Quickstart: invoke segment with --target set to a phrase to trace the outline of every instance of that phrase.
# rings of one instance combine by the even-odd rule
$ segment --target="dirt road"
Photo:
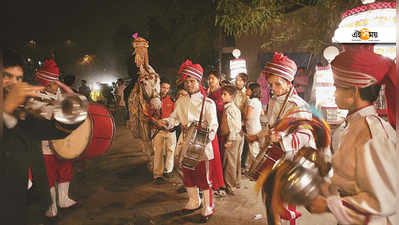
[[[167,184],[159,185],[152,184],[152,175],[145,166],[145,155],[139,151],[137,140],[133,139],[129,131],[123,127],[118,127],[116,136],[111,149],[107,153],[92,160],[76,163],[70,194],[73,199],[78,200],[80,204],[79,208],[59,211],[59,215],[56,221],[49,222],[43,219],[34,201],[30,204],[30,212],[29,225],[47,224],[66,225],[183,225],[197,224],[200,217],[199,211],[191,215],[182,216],[178,213],[187,200],[187,193],[180,194],[176,193],[177,179],[169,179]],[[242,182],[242,186],[235,196],[229,196],[215,200],[216,212],[208,223],[210,225],[254,225],[267,224],[263,214],[264,209],[259,196],[254,192],[253,183],[244,178]],[[303,215],[298,221],[298,225],[335,225],[336,221],[331,214],[311,215],[303,208],[299,208]],[[261,218],[255,218],[257,214],[262,214]]]

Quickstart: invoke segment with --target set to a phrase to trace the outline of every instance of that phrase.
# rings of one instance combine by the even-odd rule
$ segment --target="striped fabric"
[[[199,64],[193,64],[190,60],[186,60],[183,64],[181,64],[178,74],[182,75],[181,79],[178,80],[184,81],[188,76],[191,77],[192,77],[200,81],[202,80],[203,74],[203,69],[201,65]]]
[[[376,83],[377,81],[374,77],[366,73],[359,72],[347,70],[333,66],[332,65],[332,70],[335,84],[336,84],[343,87],[352,87],[354,86],[362,88],[370,86]]]
[[[264,67],[264,72],[268,75],[276,75],[281,77],[289,81],[293,81],[297,70],[297,66],[295,62],[282,54],[283,53],[275,53],[274,57],[273,57],[272,61],[268,62]]]
[[[199,70],[198,70],[195,68],[191,66],[187,66],[183,69],[182,74],[188,76],[189,76],[201,81],[202,79],[203,73]]]

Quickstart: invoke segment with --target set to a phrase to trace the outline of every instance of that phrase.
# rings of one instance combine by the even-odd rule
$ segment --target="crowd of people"
[[[152,124],[152,162],[153,184],[161,185],[174,176],[184,184],[176,191],[188,193],[188,201],[182,209],[182,214],[189,214],[201,209],[201,223],[206,223],[215,212],[214,196],[223,197],[239,192],[242,178],[255,162],[261,150],[272,144],[283,154],[282,159],[292,159],[304,147],[316,148],[316,135],[304,125],[293,131],[277,132],[274,128],[275,124],[284,117],[312,120],[315,115],[308,103],[301,96],[304,90],[298,87],[296,92],[293,82],[297,73],[297,63],[280,53],[275,53],[273,59],[266,63],[262,75],[267,82],[267,91],[263,83],[251,81],[246,73],[240,73],[232,83],[216,71],[208,72],[206,89],[201,85],[205,82],[203,67],[188,60],[180,66],[178,73],[181,77],[177,81],[176,96],[171,95],[171,81],[161,76],[160,86],[161,112],[159,117],[152,117],[149,113],[145,115]],[[359,224],[388,225],[399,224],[397,209],[398,182],[396,174],[398,170],[395,131],[395,97],[392,91],[396,85],[394,62],[374,53],[366,47],[348,48],[331,62],[336,88],[336,102],[339,108],[348,110],[349,114],[335,138],[338,145],[323,151],[331,160],[334,175],[321,185],[321,194],[305,205],[311,213],[331,212],[341,224]],[[48,140],[63,138],[80,125],[64,124],[51,118],[41,119],[17,116],[17,107],[29,97],[37,97],[37,91],[46,91],[48,95],[56,98],[58,92],[78,92],[90,99],[90,89],[84,80],[78,91],[71,88],[75,79],[64,80],[64,84],[58,81],[58,69],[51,59],[35,78],[42,86],[33,86],[23,82],[22,62],[13,52],[5,52],[4,57],[3,85],[5,89],[3,118],[5,131],[1,144],[0,172],[2,179],[1,192],[2,207],[0,214],[1,220],[14,221],[9,224],[26,224],[26,199],[29,168],[42,193],[42,207],[47,217],[56,217],[58,208],[72,208],[78,203],[68,197],[69,183],[72,179],[72,164],[64,161],[58,162],[48,145]],[[185,157],[192,143],[187,141],[192,125],[205,132],[204,146],[197,162],[192,165]],[[129,89],[120,78],[116,83],[115,94],[118,117],[126,119],[128,114]],[[381,84],[387,87],[389,123],[379,117],[373,104],[378,96]],[[295,224],[296,219],[301,216],[294,205],[283,205],[286,211],[280,215],[281,222]],[[274,224],[270,195],[266,195],[265,203],[269,225]],[[58,190],[58,207],[56,202],[56,186]],[[38,132],[34,127],[44,127]]]

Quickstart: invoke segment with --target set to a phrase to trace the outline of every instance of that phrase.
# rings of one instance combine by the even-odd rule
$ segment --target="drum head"
[[[92,134],[92,126],[91,119],[88,117],[82,124],[69,135],[65,139],[53,140],[49,141],[50,143],[50,148],[55,151],[58,156],[65,159],[74,159],[78,157],[86,150],[91,138]]]

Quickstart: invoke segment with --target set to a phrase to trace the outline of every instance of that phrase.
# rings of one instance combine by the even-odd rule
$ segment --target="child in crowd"
[[[229,194],[234,195],[234,188],[239,188],[240,184],[241,176],[241,143],[242,139],[241,134],[241,113],[237,106],[235,105],[233,101],[237,91],[236,87],[229,85],[222,88],[222,93],[221,97],[224,104],[224,108],[221,121],[220,127],[221,141],[221,145],[223,149],[224,154],[223,161],[223,169],[224,179],[226,186],[226,192]]]
[[[246,93],[249,98],[248,104],[246,112],[246,131],[248,135],[255,135],[260,132],[262,128],[261,126],[260,117],[262,113],[262,105],[260,101],[261,91],[260,85],[257,83],[250,83],[247,88]],[[255,160],[259,152],[260,145],[258,141],[253,141],[255,142],[249,143],[248,166],[250,167]]]

